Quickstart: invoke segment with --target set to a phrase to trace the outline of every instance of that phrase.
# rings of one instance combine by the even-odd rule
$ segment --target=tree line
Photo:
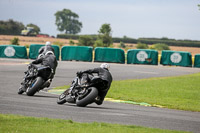
[[[61,32],[65,32],[62,34],[58,34],[57,37],[58,38],[72,39],[79,40],[79,44],[77,45],[91,46],[95,46],[109,47],[113,42],[116,43],[134,43],[155,44],[160,43],[165,44],[169,46],[177,46],[196,47],[200,47],[200,41],[192,40],[179,40],[164,38],[137,38],[139,39],[132,38],[125,36],[121,38],[119,37],[112,37],[111,33],[112,31],[110,24],[102,24],[102,25],[99,30],[97,35],[77,35],[80,31],[81,33],[81,28],[83,27],[82,22],[79,21],[79,15],[75,13],[68,9],[64,9],[60,11],[58,11],[54,14],[56,18],[55,24],[57,25],[57,29]],[[29,27],[34,27],[34,30],[38,33],[40,32],[40,28],[36,25],[31,23],[25,26],[24,25],[23,23],[15,21],[11,19],[7,21],[0,21],[0,34],[7,35],[20,35],[22,30],[26,27],[31,26]]]
[[[169,46],[177,46],[194,47],[200,47],[200,41],[194,40],[180,40],[164,38],[139,38],[137,39],[124,36],[125,37],[119,38],[121,37],[112,37],[112,42],[115,43],[122,43],[120,42],[127,43],[131,43],[135,44],[142,43],[150,45],[161,43],[161,44],[165,44]],[[80,38],[84,38],[85,37],[93,39],[94,41],[96,40],[98,35],[76,35],[62,34],[58,34],[57,37],[58,38],[70,39],[79,40]]]

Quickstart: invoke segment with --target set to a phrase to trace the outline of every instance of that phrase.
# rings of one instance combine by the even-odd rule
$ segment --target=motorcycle
[[[19,89],[18,94],[23,94],[21,93],[27,92],[25,93],[29,96],[33,96],[36,92],[38,92],[44,88],[49,86],[51,82],[50,76],[51,77],[53,73],[53,69],[49,68],[51,67],[39,65],[29,64],[28,66],[28,70],[23,73],[25,73],[25,77],[23,79],[21,83],[21,85]]]
[[[77,105],[77,106],[84,107],[91,103],[95,102],[96,99],[98,99],[98,95],[101,84],[102,83],[96,83],[92,81],[96,81],[95,80],[96,75],[95,77],[93,74],[84,73],[82,74],[78,74],[72,82],[70,88],[65,91],[58,97],[57,102],[59,104],[63,104],[67,102],[69,103],[73,103]]]

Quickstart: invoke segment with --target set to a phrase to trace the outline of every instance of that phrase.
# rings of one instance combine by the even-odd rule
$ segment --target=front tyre
[[[39,90],[43,83],[43,79],[40,77],[36,77],[38,78],[34,79],[30,86],[28,87],[26,93],[28,96],[32,96]]]
[[[66,93],[64,92],[58,97],[57,102],[57,104],[62,104],[66,103]]]
[[[83,96],[79,96],[76,100],[76,105],[80,107],[84,107],[93,102],[94,102],[94,99],[98,96],[98,92],[97,88],[93,87],[89,87],[91,88],[88,88],[88,93],[87,93]]]
[[[20,94],[24,93],[23,86],[21,85],[18,91],[18,94]]]

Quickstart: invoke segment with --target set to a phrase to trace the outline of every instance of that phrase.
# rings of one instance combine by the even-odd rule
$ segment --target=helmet
[[[51,51],[47,51],[45,54],[45,55],[52,54],[54,55],[55,54]]]
[[[51,45],[51,44],[48,40],[45,45],[47,45],[45,46]]]
[[[104,69],[109,69],[110,67],[110,65],[106,63],[104,63],[99,66]]]

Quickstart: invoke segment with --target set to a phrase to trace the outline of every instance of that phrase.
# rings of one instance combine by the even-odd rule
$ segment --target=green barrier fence
[[[24,46],[9,45],[0,45],[0,58],[22,58],[26,59],[28,58],[27,55],[26,47]]]
[[[42,44],[31,44],[29,50],[29,58],[32,59],[36,59],[37,58],[39,49],[43,46],[46,46]],[[52,45],[52,46],[54,49],[55,55],[57,60],[59,60],[60,51],[59,46],[55,45]]]
[[[125,54],[123,50],[122,49],[112,48],[96,47],[95,50],[95,57],[94,61],[99,62],[106,62],[121,63],[125,63]]]
[[[183,66],[186,67],[192,67],[192,57],[191,53],[187,52],[177,51],[163,50],[161,55],[161,59],[160,64],[167,65]]]
[[[133,50],[128,50],[127,55],[127,64],[145,64],[158,65],[158,51],[154,50],[144,49],[131,49]]]
[[[200,69],[200,54],[196,54],[195,56],[194,63],[194,67],[199,67]]]
[[[61,53],[61,59],[63,60],[67,60],[69,61],[73,60],[80,61],[84,61],[91,62],[92,60],[93,55],[92,53],[93,49],[92,47],[82,46],[64,46],[63,48],[62,46]]]

